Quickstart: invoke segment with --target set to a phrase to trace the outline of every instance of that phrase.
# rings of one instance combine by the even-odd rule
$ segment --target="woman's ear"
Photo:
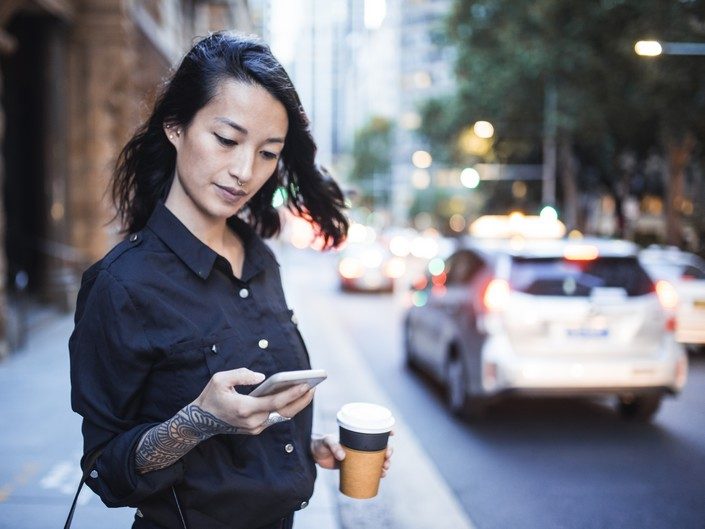
[[[177,148],[180,141],[182,131],[180,126],[174,123],[164,123],[163,128],[165,134],[170,142]]]

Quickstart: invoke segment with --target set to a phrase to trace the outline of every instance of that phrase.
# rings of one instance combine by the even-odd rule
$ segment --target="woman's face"
[[[260,85],[228,80],[220,83],[212,100],[196,113],[190,125],[186,128],[178,126],[165,126],[165,133],[176,149],[176,175],[167,201],[186,214],[198,214],[211,219],[227,218],[237,213],[274,173],[283,147],[288,127],[288,118],[284,105]]]

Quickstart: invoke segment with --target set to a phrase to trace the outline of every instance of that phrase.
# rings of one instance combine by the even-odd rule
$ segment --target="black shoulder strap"
[[[96,461],[102,452],[102,449],[93,453],[87,461],[86,468],[83,473],[75,495],[65,524],[64,529],[70,529],[78,498],[80,494],[81,490],[94,466]],[[174,486],[172,488],[172,492],[183,529],[188,529]]]
[[[70,529],[72,521],[78,498],[90,472],[91,472],[96,461],[102,452],[102,450],[97,450],[89,458],[76,492],[65,524],[64,529]]]

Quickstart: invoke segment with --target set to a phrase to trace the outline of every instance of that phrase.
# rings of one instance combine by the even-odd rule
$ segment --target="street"
[[[464,516],[478,529],[541,528],[595,529],[600,528],[705,528],[705,504],[702,500],[705,483],[705,358],[692,358],[689,383],[681,397],[666,400],[652,425],[625,422],[603,404],[563,400],[512,401],[496,406],[484,421],[472,424],[456,420],[446,411],[439,389],[403,367],[399,326],[402,294],[342,294],[337,287],[334,255],[299,252],[284,247],[279,253],[288,301],[301,318],[301,332],[308,343],[314,367],[328,369],[330,377],[317,391],[317,430],[331,431],[339,404],[353,398],[383,399],[396,412],[399,426],[392,441],[397,450],[392,468],[378,498],[365,502],[350,500],[335,492],[336,474],[322,471],[318,486],[327,489],[311,500],[312,514],[327,496],[344,528],[470,527]],[[43,529],[62,525],[79,477],[77,462],[81,448],[80,419],[70,411],[66,343],[71,327],[65,316],[46,325],[29,346],[0,364],[3,433],[0,437],[0,528]],[[100,526],[108,529],[131,526],[131,509],[107,510],[90,491],[85,491],[73,527],[85,529]],[[326,522],[313,523],[310,513],[297,514],[297,527],[329,527]],[[361,380],[360,370],[349,371],[354,360],[372,380]],[[342,345],[356,358],[343,358]],[[453,514],[456,502],[462,512]],[[379,387],[383,396],[371,393]]]

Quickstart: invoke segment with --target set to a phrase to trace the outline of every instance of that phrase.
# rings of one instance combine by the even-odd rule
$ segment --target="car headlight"
[[[358,278],[363,276],[364,272],[364,267],[361,262],[357,259],[347,257],[349,258],[344,258],[339,262],[338,269],[341,276],[347,279],[353,279]]]

